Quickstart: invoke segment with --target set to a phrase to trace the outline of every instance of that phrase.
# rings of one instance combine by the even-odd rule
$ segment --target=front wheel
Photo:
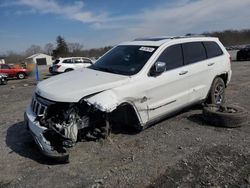
[[[23,73],[18,73],[17,76],[18,79],[24,79],[25,78],[25,74]]]
[[[211,104],[221,105],[222,104],[225,102],[225,84],[222,78],[218,77],[216,78],[215,78],[212,84],[209,95],[208,96],[206,103]]]
[[[6,85],[8,80],[7,79],[3,79],[1,82],[2,85]]]

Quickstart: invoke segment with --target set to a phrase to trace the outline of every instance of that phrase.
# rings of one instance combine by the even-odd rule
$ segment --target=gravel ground
[[[201,106],[196,106],[184,111],[153,126],[140,133],[136,133],[131,130],[122,129],[116,133],[112,133],[108,139],[95,142],[79,142],[70,152],[70,164],[58,164],[41,155],[34,142],[23,124],[23,113],[30,100],[36,84],[33,78],[23,80],[10,80],[6,86],[0,86],[0,178],[0,187],[125,187],[250,187],[250,127],[247,121],[243,127],[233,129],[216,127],[205,124],[202,118]],[[231,83],[227,89],[227,102],[231,104],[237,104],[250,110],[250,62],[232,62],[233,75]],[[42,78],[48,78],[47,68],[42,68]]]

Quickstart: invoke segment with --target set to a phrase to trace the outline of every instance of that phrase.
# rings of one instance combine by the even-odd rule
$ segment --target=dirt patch
[[[155,187],[212,187],[250,187],[250,154],[245,154],[238,151],[228,146],[218,146],[207,149],[203,149],[198,152],[192,158],[191,156],[187,159],[183,159],[176,165],[166,170],[164,174],[158,178],[149,186],[150,188]]]

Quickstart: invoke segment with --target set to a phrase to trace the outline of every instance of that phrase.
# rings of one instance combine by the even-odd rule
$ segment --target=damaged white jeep
[[[81,140],[89,138],[96,139],[107,136],[111,127],[120,124],[127,126],[131,125],[140,130],[185,107],[206,101],[213,103],[219,104],[223,103],[225,88],[229,82],[231,77],[231,73],[230,56],[218,39],[209,37],[158,37],[154,38],[144,38],[120,44],[109,51],[90,67],[60,75],[50,78],[39,83],[33,96],[32,100],[25,113],[25,121],[27,126],[34,138],[42,153],[50,157],[60,157],[69,155],[67,150]]]

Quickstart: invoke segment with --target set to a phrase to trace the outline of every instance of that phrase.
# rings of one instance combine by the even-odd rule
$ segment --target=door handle
[[[183,75],[189,72],[187,71],[182,71],[178,74],[181,75]]]
[[[213,66],[215,64],[213,63],[209,63],[208,66]]]

